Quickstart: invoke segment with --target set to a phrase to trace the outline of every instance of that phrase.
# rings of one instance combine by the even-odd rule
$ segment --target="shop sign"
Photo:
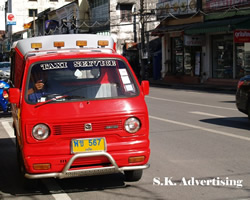
[[[237,43],[250,43],[250,30],[235,30],[234,33],[234,42]]]
[[[182,15],[192,13],[196,13],[197,11],[197,0],[160,0],[158,4],[157,2],[156,8],[157,12],[156,14],[158,18],[160,18],[170,14],[177,15]]]
[[[12,13],[7,13],[7,25],[16,25],[15,15]]]
[[[184,45],[187,46],[202,46],[204,45],[205,37],[203,36],[191,36],[185,35],[184,38]]]
[[[216,10],[224,8],[227,9],[233,6],[243,6],[250,5],[250,4],[249,0],[203,0],[203,3],[205,10]]]

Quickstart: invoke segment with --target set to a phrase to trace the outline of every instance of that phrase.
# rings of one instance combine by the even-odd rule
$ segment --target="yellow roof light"
[[[102,47],[108,46],[109,45],[109,41],[107,40],[98,40],[98,45]]]
[[[83,46],[87,46],[87,41],[85,40],[80,40],[76,41],[76,46],[83,47]]]
[[[38,50],[38,49],[42,48],[42,43],[31,43],[31,48],[34,49]]]
[[[55,42],[54,43],[54,47],[60,48],[65,46],[64,42],[62,41],[57,41]]]

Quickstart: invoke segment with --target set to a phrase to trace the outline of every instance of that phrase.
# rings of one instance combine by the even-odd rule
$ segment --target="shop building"
[[[238,79],[244,75],[249,74],[250,60],[250,45],[249,41],[250,35],[250,2],[245,0],[234,1],[228,0],[208,0],[199,1],[195,1],[196,6],[195,13],[187,13],[190,15],[175,15],[169,11],[168,16],[152,34],[160,34],[162,41],[162,49],[163,53],[162,66],[162,77],[166,82],[189,83],[206,83],[215,84],[236,85]],[[170,0],[163,2],[173,6],[174,2],[178,2],[180,13],[182,8],[180,3],[185,1]],[[185,9],[190,9],[190,5],[192,1],[186,1],[188,7]]]
[[[192,83],[193,82],[198,83],[202,68],[201,64],[202,49],[205,45],[203,35],[198,35],[192,36],[184,34],[184,30],[194,24],[201,23],[204,21],[204,15],[198,11],[201,10],[201,1],[191,0],[164,0],[160,0],[157,6],[157,17],[161,22],[159,26],[152,32],[152,35],[157,35],[161,37],[162,45],[162,67],[161,73],[162,79],[168,82],[175,82],[179,83],[188,82]]]

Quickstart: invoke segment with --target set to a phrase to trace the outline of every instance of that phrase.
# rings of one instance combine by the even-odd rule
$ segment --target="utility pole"
[[[134,42],[137,43],[137,37],[136,24],[136,14],[133,16],[133,26],[134,38]],[[136,9],[135,7],[134,9],[134,13],[136,13]]]
[[[10,52],[12,44],[12,25],[7,25],[8,29],[8,33],[9,39],[8,43],[9,47],[8,47]],[[8,0],[10,1],[7,1],[8,5],[8,12],[11,13],[12,13],[12,0]]]
[[[145,26],[144,17],[144,0],[140,0],[140,16],[141,32],[141,37],[140,54],[141,54],[140,58],[141,70],[140,69],[141,80],[144,80],[145,78],[145,43],[144,30]]]
[[[33,29],[34,33],[33,34],[35,38],[36,35],[36,27],[35,18],[35,14],[36,14],[34,10],[33,11]]]

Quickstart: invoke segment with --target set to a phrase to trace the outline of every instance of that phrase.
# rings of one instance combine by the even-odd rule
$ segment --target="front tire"
[[[133,170],[129,171],[125,171],[124,173],[125,177],[125,181],[132,182],[139,181],[141,179],[143,172],[143,170]]]

